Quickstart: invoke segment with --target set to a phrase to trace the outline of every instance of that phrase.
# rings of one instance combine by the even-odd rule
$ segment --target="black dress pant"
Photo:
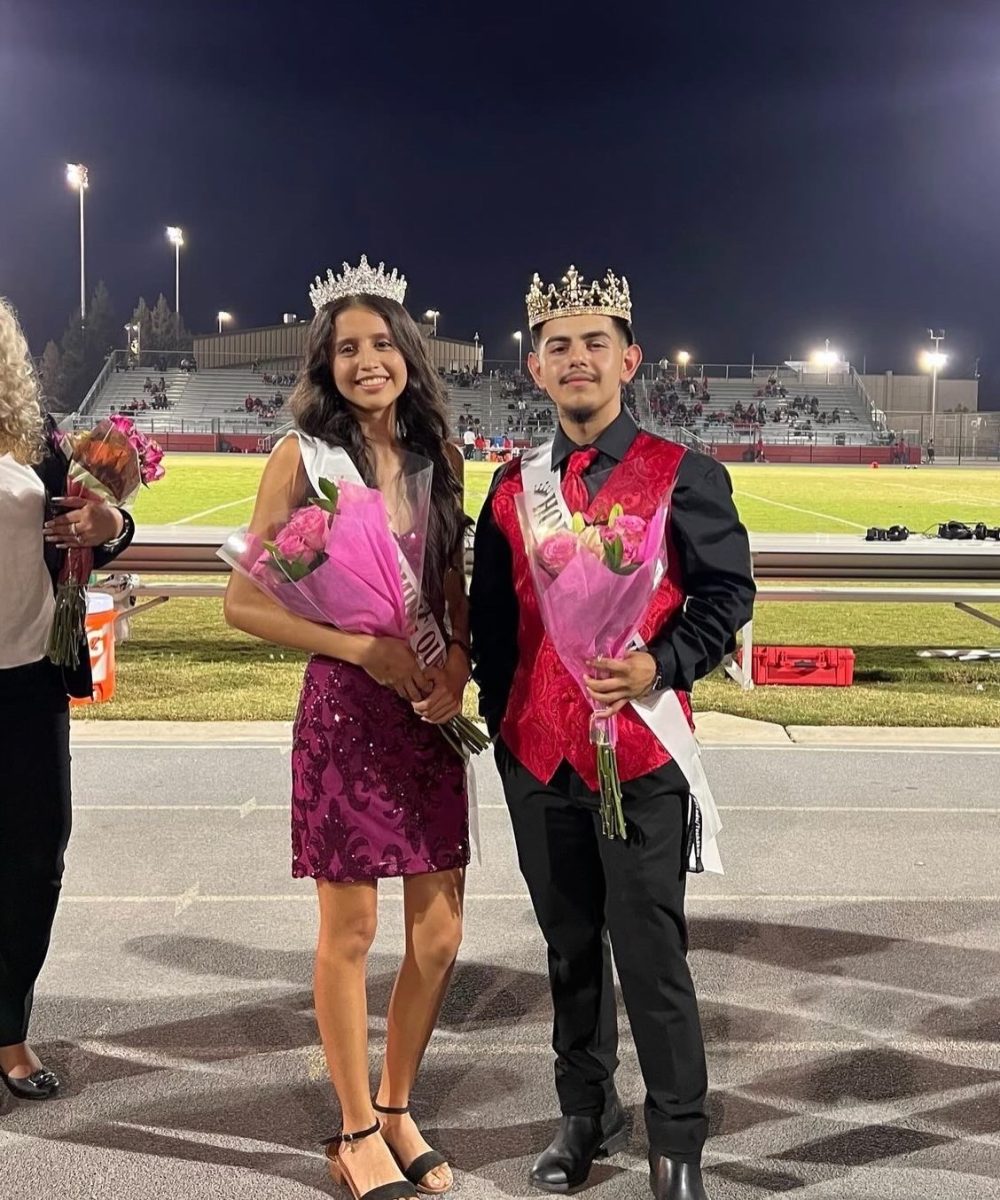
[[[599,798],[564,761],[549,785],[538,781],[498,739],[495,754],[512,820],[520,865],[547,947],[554,1016],[555,1082],[562,1110],[567,1115],[600,1115],[613,1091],[619,1040],[609,938],[647,1094],[645,1113],[651,1151],[681,1160],[698,1160],[707,1136],[705,1054],[694,988],[687,961],[687,931],[684,913],[688,787],[682,771],[673,763],[622,786],[628,838],[611,840],[600,831]]]
[[[65,851],[71,827],[68,699],[60,672],[45,660],[29,666],[0,670],[0,734],[3,749],[0,758],[0,1047],[26,1041],[35,982],[44,962],[60,890]]]

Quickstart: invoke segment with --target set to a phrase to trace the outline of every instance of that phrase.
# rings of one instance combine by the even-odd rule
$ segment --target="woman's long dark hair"
[[[374,465],[362,429],[349,404],[335,387],[331,363],[336,316],[353,306],[368,309],[384,319],[394,344],[404,358],[407,369],[407,385],[395,404],[402,447],[430,460],[433,465],[432,499],[424,567],[424,592],[436,612],[443,608],[444,580],[462,546],[466,527],[470,524],[462,508],[462,486],[447,452],[450,435],[447,416],[447,393],[431,363],[419,328],[400,303],[385,298],[367,295],[346,297],[326,305],[316,314],[309,333],[305,364],[289,402],[297,426],[305,433],[347,450],[368,487],[376,486]]]

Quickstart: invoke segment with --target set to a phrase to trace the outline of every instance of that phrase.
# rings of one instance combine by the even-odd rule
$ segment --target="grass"
[[[787,724],[930,725],[1000,725],[1000,663],[960,663],[916,658],[919,648],[962,648],[1000,642],[985,625],[942,605],[778,604],[760,604],[754,621],[757,644],[849,645],[857,652],[854,688],[767,687],[745,694],[719,672],[698,684],[695,707]],[[113,703],[78,710],[78,715],[96,719],[287,719],[294,715],[304,656],[266,645],[227,628],[218,601],[174,600],[135,619],[131,640],[118,648],[118,691]],[[868,524],[903,523],[916,531],[949,519],[1000,523],[1000,471],[925,468],[920,470],[735,465],[731,468],[736,498],[745,523],[755,532],[860,533]],[[169,456],[166,480],[140,495],[135,512],[140,523],[246,524],[264,461],[254,456]],[[494,468],[485,464],[467,464],[467,509],[478,516]],[[466,709],[474,714],[476,697],[470,688]]]
[[[880,468],[733,465],[729,468],[741,514],[749,529],[758,532],[856,533],[872,525],[906,524],[915,532],[949,519],[1000,524],[1000,470],[973,470],[954,468]],[[140,494],[134,510],[137,521],[144,524],[166,524],[178,521],[192,524],[238,526],[249,522],[256,488],[266,460],[258,456],[176,455],[168,457],[166,479]],[[495,466],[471,462],[466,465],[466,507],[471,516],[478,518]]]

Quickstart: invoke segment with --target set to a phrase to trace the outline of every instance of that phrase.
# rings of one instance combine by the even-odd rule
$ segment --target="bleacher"
[[[160,373],[142,370],[112,373],[87,416],[92,419],[116,411],[124,411],[134,419],[138,428],[149,431],[170,431],[267,432],[283,426],[289,420],[287,408],[291,387],[263,383],[263,371],[253,372],[244,367],[190,372],[171,370]],[[143,412],[132,412],[127,408],[132,401],[151,403],[151,396],[142,390],[148,373],[154,384],[164,379],[169,408],[162,410],[147,409]],[[259,414],[246,412],[245,401],[248,395],[270,402],[277,392],[282,395],[284,404],[270,421],[261,420]],[[290,374],[290,368],[282,366],[277,369],[283,374]],[[268,366],[266,373],[273,373],[273,368]]]
[[[704,411],[700,418],[688,418],[682,426],[706,441],[735,441],[760,436],[765,443],[805,442],[810,441],[820,444],[835,444],[841,434],[846,445],[872,441],[875,432],[867,404],[849,383],[839,381],[817,382],[811,377],[800,383],[794,376],[780,380],[787,390],[787,398],[763,397],[768,416],[764,423],[732,420],[732,414],[738,402],[745,411],[751,404],[758,407],[762,398],[756,394],[766,381],[761,379],[708,379],[709,402],[702,401]],[[790,419],[778,422],[772,418],[779,405],[787,408],[797,395],[807,400],[817,396],[819,411],[829,416],[837,409],[839,422],[820,424],[807,413],[788,415]],[[650,407],[651,384],[642,384],[637,390],[643,422],[658,432],[673,436],[677,426],[654,415]],[[683,389],[678,389],[679,400],[690,406],[691,402]],[[712,414],[731,418],[721,423],[709,421]]]
[[[139,428],[153,432],[241,432],[267,434],[282,430],[289,423],[288,401],[292,387],[264,383],[263,374],[289,374],[295,369],[291,363],[267,364],[254,373],[247,367],[219,368],[188,373],[177,369],[160,372],[145,369],[111,372],[84,419],[90,420],[117,410],[130,413]],[[727,442],[756,439],[759,433],[765,443],[810,442],[817,444],[856,444],[873,440],[874,428],[864,400],[846,381],[814,382],[812,377],[801,383],[793,376],[781,379],[788,391],[787,399],[765,398],[769,417],[762,427],[757,422],[709,422],[711,413],[731,417],[737,401],[744,407],[761,402],[757,394],[766,379],[709,379],[709,399],[700,418],[686,420],[682,426],[655,416],[650,404],[653,384],[648,380],[635,381],[636,410],[642,425],[673,438],[684,438],[684,432],[705,441]],[[445,380],[449,395],[449,421],[456,434],[476,423],[487,438],[510,432],[516,438],[549,436],[552,428],[546,419],[552,412],[551,402],[535,393],[526,395],[526,410],[518,410],[518,397],[509,393],[505,381],[496,375],[486,375],[478,388],[458,386],[454,376]],[[839,423],[822,425],[805,413],[789,421],[775,422],[772,417],[778,405],[787,404],[797,395],[818,398],[820,411],[829,414],[836,408],[840,416]],[[270,402],[278,391],[285,401],[270,420],[246,411],[245,401],[248,395]],[[163,377],[169,408],[153,410],[151,396],[142,390],[147,374],[155,384]],[[129,412],[129,403],[145,399],[150,406],[145,412]],[[679,400],[690,403],[684,390],[678,389]]]

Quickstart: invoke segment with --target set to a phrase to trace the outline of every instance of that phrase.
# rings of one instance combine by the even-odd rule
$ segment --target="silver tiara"
[[[332,269],[328,269],[326,279],[316,276],[315,283],[310,289],[310,298],[317,313],[327,304],[347,296],[368,295],[380,296],[402,304],[408,281],[394,269],[386,275],[384,262],[380,262],[377,271],[368,264],[367,255],[362,255],[358,266],[354,268],[344,261],[342,275],[335,276]]]

